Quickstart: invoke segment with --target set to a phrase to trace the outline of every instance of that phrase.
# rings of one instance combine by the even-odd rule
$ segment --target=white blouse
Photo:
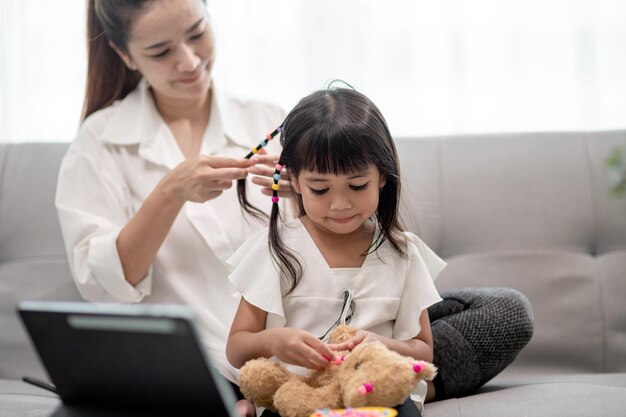
[[[157,111],[147,83],[143,80],[137,88],[122,100],[93,114],[85,120],[62,162],[58,180],[56,203],[72,275],[83,298],[95,302],[137,302],[186,304],[196,312],[201,338],[222,371],[229,367],[224,354],[228,332],[239,301],[231,295],[235,291],[227,277],[229,272],[225,261],[260,225],[245,221],[240,210],[235,187],[225,191],[220,197],[202,204],[187,202],[181,210],[147,274],[139,284],[133,286],[125,280],[116,245],[118,234],[163,177],[185,159],[172,133]],[[201,154],[243,157],[283,120],[284,112],[277,107],[252,100],[238,100],[222,94],[213,87],[211,114],[201,147]],[[261,194],[258,187],[248,182],[249,200],[259,208],[270,209],[271,200]],[[278,153],[278,144],[276,139],[267,147],[270,153]]]
[[[297,254],[303,267],[303,275],[299,283],[292,292],[284,296],[290,286],[279,275],[270,257],[267,240],[268,233],[266,228],[256,233],[244,243],[228,261],[234,268],[230,276],[232,283],[248,302],[268,312],[266,328],[283,327],[294,327],[306,330],[319,337],[323,336],[342,314],[346,292],[351,293],[351,299],[355,302],[350,325],[398,340],[405,340],[415,337],[420,331],[419,316],[423,310],[441,299],[434,285],[434,279],[446,264],[412,233],[406,232],[408,259],[401,258],[386,240],[375,253],[368,254],[361,268],[330,268],[300,219],[291,219],[280,230],[283,242]]]
[[[267,312],[266,328],[292,327],[306,330],[318,337],[323,337],[337,321],[350,317],[349,324],[354,327],[371,331],[381,335],[399,340],[408,340],[418,335],[421,329],[419,319],[421,312],[431,305],[441,300],[433,281],[446,264],[414,234],[405,231],[408,258],[401,258],[386,240],[375,252],[368,255],[361,268],[330,268],[300,219],[292,219],[281,228],[280,233],[286,247],[291,248],[298,256],[303,267],[303,275],[299,283],[291,293],[285,295],[289,287],[285,280],[281,280],[269,254],[267,229],[259,231],[246,241],[227,262],[234,267],[230,277],[232,283],[248,302]],[[426,390],[423,385],[412,398],[421,403]]]

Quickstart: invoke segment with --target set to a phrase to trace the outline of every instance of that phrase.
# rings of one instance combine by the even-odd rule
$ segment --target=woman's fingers
[[[279,157],[279,155],[264,153],[260,154],[258,153],[251,158],[250,159],[253,164],[263,164],[267,166],[274,166],[278,163]]]
[[[275,166],[277,162],[278,158],[276,155],[264,155],[257,158],[256,156],[250,159],[252,164],[249,169],[250,173],[267,177],[272,177],[275,173]],[[287,169],[281,169],[281,178],[287,179],[289,178],[289,174]]]
[[[249,159],[243,158],[235,158],[222,156],[212,155],[201,155],[200,158],[203,161],[207,162],[211,167],[216,168],[247,168],[253,165],[255,163]]]
[[[273,178],[264,177],[258,176],[254,176],[251,178],[251,182],[264,188],[271,188],[274,183]],[[282,179],[278,181],[279,189],[292,189],[289,181]]]

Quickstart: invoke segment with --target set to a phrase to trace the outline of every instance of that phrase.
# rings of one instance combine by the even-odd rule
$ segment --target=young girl
[[[433,344],[427,308],[441,299],[432,281],[446,264],[414,235],[403,230],[398,217],[400,178],[397,152],[385,121],[377,107],[365,96],[349,88],[332,88],[316,92],[303,99],[288,115],[280,129],[283,149],[274,179],[277,184],[283,167],[289,170],[299,212],[297,219],[279,222],[278,197],[274,197],[269,229],[269,254],[267,229],[260,231],[247,240],[229,261],[234,267],[230,279],[242,296],[229,336],[226,353],[230,362],[238,368],[253,358],[274,356],[285,363],[306,368],[319,369],[329,365],[334,356],[333,351],[353,347],[358,344],[378,340],[401,354],[429,361],[433,360]],[[340,345],[325,344],[326,337],[335,326],[346,322],[361,330],[353,339]],[[411,397],[421,409],[427,388],[425,383],[418,386]],[[399,409],[402,415],[421,415],[413,402],[408,399]]]

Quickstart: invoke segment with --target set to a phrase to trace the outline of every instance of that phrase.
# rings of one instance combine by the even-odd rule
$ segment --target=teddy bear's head
[[[345,359],[337,375],[341,389],[341,396],[346,407],[360,407],[372,405],[385,405],[390,406],[402,403],[408,396],[420,379],[431,380],[436,374],[436,368],[432,364],[407,357],[390,350],[380,342],[373,342],[357,346]]]

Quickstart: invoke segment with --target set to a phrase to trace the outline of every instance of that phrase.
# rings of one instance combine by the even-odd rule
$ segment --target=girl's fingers
[[[334,350],[330,349],[329,345],[323,342],[316,338],[306,341],[313,353],[313,356],[317,365],[324,367],[328,366],[330,362],[334,361],[335,357]]]
[[[308,358],[309,364],[307,367],[313,369],[323,369],[329,366],[330,361],[325,358],[324,356],[314,349],[312,348]]]
[[[351,338],[341,343],[333,344],[328,345],[333,351],[352,350],[365,339],[366,334],[357,334]]]

